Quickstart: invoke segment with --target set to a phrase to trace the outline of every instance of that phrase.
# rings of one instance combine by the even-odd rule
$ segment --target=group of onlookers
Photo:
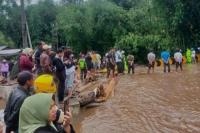
[[[80,69],[80,77],[82,81],[88,77],[89,78],[95,75],[96,71],[100,69],[101,67],[101,55],[98,53],[94,51],[90,51],[92,52],[87,52],[89,53],[85,54],[81,52],[80,55],[78,62],[78,65]]]
[[[178,71],[179,66],[181,71],[183,70],[183,59],[182,50],[177,48],[174,54],[173,58],[174,62],[175,66],[176,64],[176,71]],[[164,72],[169,72],[171,71],[170,66],[170,65],[173,61],[171,60],[172,62],[170,63],[171,55],[170,57],[170,52],[166,50],[167,51],[162,51],[161,54],[161,58],[163,62],[164,70]],[[196,53],[196,52],[192,47],[191,51],[190,49],[187,49],[186,54],[186,62],[189,63],[196,63],[197,61],[196,56],[197,58]],[[148,55],[147,58],[149,62],[149,66],[148,73],[149,73],[151,68],[153,68],[153,72],[154,71],[154,67],[156,59],[156,57],[152,50]]]
[[[18,86],[12,91],[9,97],[4,113],[5,114],[4,118],[6,126],[6,133],[12,133],[10,132],[19,133],[43,133],[47,132],[56,133],[74,133],[73,127],[70,125],[71,115],[67,109],[63,113],[58,107],[64,103],[64,97],[71,97],[72,93],[72,90],[75,78],[75,65],[74,56],[71,48],[67,47],[63,47],[54,52],[51,49],[51,47],[43,42],[40,42],[37,49],[35,53],[29,48],[24,49],[20,55],[18,60],[19,70],[20,71],[17,77]],[[43,75],[52,75],[55,79],[47,84],[51,87],[57,80],[57,89],[56,94],[46,94],[42,93],[38,94],[34,94],[34,73],[39,77]]]
[[[124,73],[126,67],[127,70],[128,68],[128,73],[131,73],[132,70],[133,75],[135,71],[134,62],[134,56],[130,54],[126,57],[124,51],[119,49],[112,48],[105,56],[106,58],[107,73],[107,77],[109,77],[111,72],[112,72],[112,75],[115,76],[115,71],[117,67],[117,74]],[[171,59],[170,52],[166,50],[161,52],[161,56],[160,56],[162,60],[164,68],[164,72],[169,72],[171,71],[170,66],[171,63],[170,60]],[[172,59],[173,59],[174,63],[176,66],[176,71],[178,71],[179,66],[182,72],[183,68],[182,66],[183,64],[183,59],[182,50],[180,49],[176,49],[176,50]],[[148,72],[149,74],[151,69],[154,73],[154,69],[156,61],[156,56],[152,49],[147,55],[148,65]],[[197,61],[196,57],[196,52],[192,47],[191,51],[190,49],[187,49],[186,53],[186,57],[187,63],[196,63]],[[103,64],[103,61],[102,62]]]
[[[50,94],[44,93],[34,94],[33,91],[34,78],[32,73],[28,71],[23,71],[18,74],[17,80],[18,84],[18,85],[10,94],[4,112],[4,119],[6,126],[6,133],[73,133],[75,132],[71,124],[71,116],[70,112],[66,109],[65,113],[59,109],[56,103],[56,95],[54,94]]]
[[[126,57],[123,50],[112,48],[102,59],[101,55],[93,51],[86,54],[81,53],[78,61],[74,58],[73,50],[69,47],[63,47],[59,49],[55,52],[52,51],[51,47],[43,42],[39,42],[35,54],[31,48],[24,49],[20,55],[18,61],[19,68],[20,72],[17,77],[18,86],[12,91],[9,97],[5,110],[5,115],[4,119],[6,124],[6,133],[12,133],[10,132],[19,133],[72,133],[74,132],[73,128],[70,123],[71,118],[71,114],[67,110],[65,113],[59,110],[57,104],[56,97],[58,97],[58,103],[63,105],[64,97],[72,97],[72,89],[76,80],[77,75],[77,65],[80,70],[80,77],[83,82],[87,77],[94,76],[96,72],[102,68],[107,67],[107,76],[109,79],[110,75],[115,78],[116,68],[118,74],[123,74],[127,68],[129,73],[134,74],[135,70],[134,61],[134,56],[130,54]],[[34,78],[33,73],[34,73],[38,76],[47,74],[55,77],[55,81],[58,80],[57,85],[57,95],[53,94],[33,94],[33,82]],[[163,62],[164,72],[170,72],[170,54],[168,50],[161,52],[161,58]],[[182,51],[178,48],[174,54],[174,59],[176,66],[176,72],[180,66],[181,71],[182,70],[183,58]],[[148,73],[150,73],[150,70],[154,71],[155,61],[156,63],[156,56],[152,49],[147,55],[148,65]],[[186,54],[187,62],[196,63],[196,53],[194,49],[187,49]],[[0,69],[2,74],[6,79],[10,69],[9,68],[9,63],[5,60],[3,60]]]

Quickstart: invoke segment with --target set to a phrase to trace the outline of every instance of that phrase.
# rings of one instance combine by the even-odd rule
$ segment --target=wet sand
[[[104,104],[98,107],[92,108],[82,109],[78,115],[74,116],[75,128],[78,133],[199,133],[200,131],[200,65],[184,65],[184,71],[176,73],[174,70],[174,66],[172,66],[172,72],[164,74],[161,68],[156,68],[155,73],[148,75],[146,73],[146,68],[136,68],[136,74],[132,76],[133,75],[125,75],[120,77],[118,84],[115,89],[114,96]]]

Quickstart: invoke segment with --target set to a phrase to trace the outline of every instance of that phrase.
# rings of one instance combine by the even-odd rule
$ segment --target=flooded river
[[[188,65],[183,67],[185,71],[177,73],[175,72],[164,74],[160,68],[156,69],[154,74],[146,75],[146,68],[136,69],[136,75],[126,75],[119,77],[118,84],[115,89],[114,96],[101,106],[93,108],[82,109],[78,116],[75,116],[75,127],[78,133],[200,133],[200,65]]]

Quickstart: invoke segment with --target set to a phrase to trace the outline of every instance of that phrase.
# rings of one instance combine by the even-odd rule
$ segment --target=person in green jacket
[[[87,64],[86,63],[84,54],[81,54],[81,56],[79,60],[80,74],[80,75],[82,82],[85,78],[86,80],[87,74]]]
[[[186,52],[187,63],[190,64],[192,61],[192,53],[190,49],[188,48]]]

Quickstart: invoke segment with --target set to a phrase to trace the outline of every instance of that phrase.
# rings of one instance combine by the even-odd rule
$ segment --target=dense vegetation
[[[71,45],[77,53],[81,51],[86,51],[92,49],[104,53],[110,48],[115,46],[123,49],[130,53],[136,54],[139,60],[150,49],[154,49],[157,53],[164,49],[172,50],[178,47],[183,49],[195,47],[200,43],[200,0],[117,0],[63,0],[59,3],[55,2],[52,0],[41,0],[39,3],[35,4],[26,3],[26,13],[32,42],[35,45],[38,41],[43,40],[48,43],[53,45],[58,44],[59,46],[66,45]],[[21,47],[21,36],[20,29],[21,31],[20,18],[20,7],[16,2],[16,0],[0,0],[0,44],[4,44],[17,47]]]

